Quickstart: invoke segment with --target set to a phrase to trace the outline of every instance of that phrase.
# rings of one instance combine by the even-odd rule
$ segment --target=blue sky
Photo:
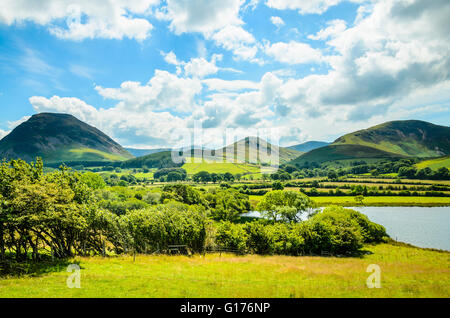
[[[0,138],[32,114],[44,111],[69,113],[103,130],[125,146],[153,148],[178,144],[182,135],[196,123],[201,123],[206,130],[206,141],[215,144],[225,129],[232,129],[242,137],[258,129],[275,128],[279,130],[282,146],[310,140],[332,141],[341,134],[390,120],[403,119],[420,119],[447,126],[450,121],[450,76],[449,37],[446,25],[450,10],[449,1],[401,0],[394,1],[334,0],[237,0],[221,1],[217,0],[73,1],[63,0],[31,1],[5,0],[0,12]]]

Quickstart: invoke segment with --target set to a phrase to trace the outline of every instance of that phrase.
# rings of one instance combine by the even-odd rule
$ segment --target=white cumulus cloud
[[[283,42],[279,42],[272,44],[266,45],[265,49],[265,53],[273,58],[278,61],[289,64],[296,64],[317,63],[322,62],[324,59],[320,50],[312,48],[309,44],[293,41],[287,43]]]
[[[96,38],[119,39],[125,37],[142,40],[148,37],[153,27],[151,23],[143,17],[149,15],[151,8],[159,2],[159,0],[80,0],[75,2],[71,0],[54,0],[38,1],[16,0],[3,0],[0,4],[0,22],[8,25],[25,23],[29,21],[37,24],[46,26],[50,32],[60,38],[75,40],[82,40],[86,38]]]

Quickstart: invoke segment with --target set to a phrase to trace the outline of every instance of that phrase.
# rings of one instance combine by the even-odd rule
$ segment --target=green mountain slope
[[[84,161],[120,161],[132,158],[133,156],[112,139],[96,128],[89,125],[68,114],[46,113],[41,113],[31,117],[28,121],[22,123],[0,141],[0,158],[12,159],[21,158],[28,161],[33,160],[37,157],[42,157],[46,163]]]
[[[162,151],[164,152],[159,152],[136,158],[130,159],[121,163],[121,168],[141,168],[145,167],[150,168],[164,168],[181,166],[183,163],[178,164],[174,163],[171,155],[171,151]]]
[[[172,149],[168,148],[163,148],[151,149],[147,149],[129,148],[125,147],[125,151],[126,150],[131,154],[136,157],[139,157],[155,153],[166,151],[170,151]]]
[[[383,151],[372,147],[360,145],[329,145],[329,146],[318,148],[311,151],[301,156],[290,162],[290,164],[301,166],[306,164],[317,163],[319,164],[330,161],[361,159],[371,159],[394,158],[401,158],[405,156]]]
[[[272,157],[274,158],[278,156],[280,165],[286,163],[298,157],[304,153],[293,149],[275,146],[258,137],[247,137],[221,149],[224,153],[228,152],[234,155],[234,158],[239,160],[242,163],[269,163]],[[259,152],[259,149],[264,149],[265,146],[268,150],[266,156],[262,150],[262,156]]]
[[[326,142],[316,141],[310,141],[299,144],[288,147],[286,148],[296,150],[302,152],[307,152],[315,149],[329,145],[331,143]]]
[[[405,156],[418,157],[439,157],[450,153],[450,127],[435,125],[427,122],[414,120],[409,120],[405,121],[395,121],[389,122],[345,135],[337,139],[333,144],[335,145],[350,144],[361,145],[375,148],[384,151],[394,153]]]
[[[423,169],[428,167],[429,168],[433,170],[437,170],[443,167],[450,169],[450,155],[442,157],[421,161],[415,165],[417,169]]]
[[[342,160],[414,157],[430,158],[443,156],[450,153],[450,127],[435,125],[427,122],[414,120],[409,120],[405,121],[396,121],[388,122],[366,129],[347,134],[337,139],[330,145],[312,150],[290,162],[302,166],[306,163],[321,163]]]

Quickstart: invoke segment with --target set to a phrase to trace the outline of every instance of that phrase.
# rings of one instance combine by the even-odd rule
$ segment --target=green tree
[[[314,207],[313,201],[312,201],[305,195],[299,192],[293,191],[288,191],[274,190],[265,194],[260,202],[257,206],[257,210],[259,211],[268,218],[274,221],[281,219],[282,221],[289,222],[299,222],[301,219],[301,214]]]
[[[192,176],[192,180],[195,182],[202,182],[204,183],[212,181],[210,173],[209,173],[206,171],[200,171]]]
[[[95,173],[91,172],[87,172],[82,174],[82,181],[91,188],[95,190],[100,189],[102,189],[106,187],[106,184],[103,178],[99,175]]]
[[[273,183],[272,186],[272,190],[283,190],[284,188],[284,187],[281,182],[277,181]]]

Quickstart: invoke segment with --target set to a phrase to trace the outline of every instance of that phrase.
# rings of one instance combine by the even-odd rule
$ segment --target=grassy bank
[[[68,274],[63,267],[58,271],[40,275],[17,278],[0,278],[0,297],[450,297],[450,284],[449,253],[421,249],[399,244],[382,244],[374,246],[368,246],[364,249],[373,253],[359,258],[313,257],[263,256],[250,255],[246,256],[222,255],[215,254],[189,257],[181,256],[137,256],[134,262],[132,257],[123,257],[105,258],[97,257],[77,259],[81,267],[81,289],[70,289],[65,286]],[[381,269],[381,289],[370,289],[366,287],[366,280],[369,275],[366,271],[368,264],[378,264]]]

